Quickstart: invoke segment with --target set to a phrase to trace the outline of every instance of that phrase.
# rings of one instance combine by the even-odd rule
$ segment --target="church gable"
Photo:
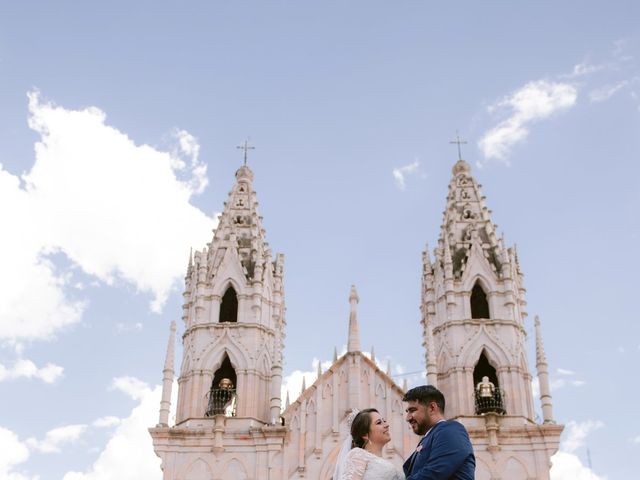
[[[392,440],[386,447],[387,455],[399,465],[405,452],[405,445],[413,445],[415,438],[403,418],[402,403],[403,391],[387,374],[361,352],[349,352],[338,359],[307,388],[300,395],[282,414],[289,429],[288,441],[285,445],[285,455],[289,460],[289,478],[296,478],[297,472],[303,471],[316,472],[333,472],[334,463],[326,464],[326,458],[335,459],[344,439],[348,435],[347,416],[353,409],[376,408],[390,424]],[[358,399],[350,398],[349,383],[357,383]],[[309,478],[317,478],[311,474]]]

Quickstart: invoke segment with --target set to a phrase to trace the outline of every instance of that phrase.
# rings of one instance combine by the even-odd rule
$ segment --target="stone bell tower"
[[[178,381],[178,396],[175,426],[168,428],[167,421],[171,382],[164,381],[159,425],[151,430],[156,453],[161,457],[164,479],[208,479],[280,478],[277,470],[272,467],[273,457],[282,451],[286,430],[280,425],[282,368],[282,354],[285,322],[283,278],[284,256],[279,253],[273,261],[271,249],[266,241],[256,195],[252,187],[253,173],[245,163],[236,173],[236,181],[230,193],[212,240],[208,246],[190,256],[186,275],[182,318],[184,322],[183,355]],[[172,345],[170,341],[165,368],[165,380],[173,377]]]
[[[556,452],[563,427],[553,422],[548,382],[547,367],[537,322],[537,354],[543,415],[542,424],[536,422],[530,372],[525,347],[526,333],[524,321],[527,315],[523,277],[515,248],[507,248],[503,238],[499,238],[478,184],[471,175],[469,164],[460,159],[453,167],[444,217],[433,262],[427,249],[423,254],[422,299],[421,307],[428,381],[444,393],[446,400],[446,417],[460,420],[469,431],[477,458],[476,479],[481,480],[506,480],[549,479],[550,456]]]

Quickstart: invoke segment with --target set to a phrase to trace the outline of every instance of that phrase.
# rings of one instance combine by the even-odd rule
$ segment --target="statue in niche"
[[[483,376],[482,381],[477,384],[476,389],[477,393],[480,398],[492,398],[494,394],[495,390],[495,385],[489,380],[488,376]]]
[[[217,415],[221,414],[228,417],[235,416],[236,406],[236,392],[232,380],[228,378],[222,378],[218,383],[218,388],[212,390],[210,400],[210,409],[207,415]]]
[[[463,213],[463,219],[470,220],[474,219],[475,218],[475,214],[469,209],[465,209]]]

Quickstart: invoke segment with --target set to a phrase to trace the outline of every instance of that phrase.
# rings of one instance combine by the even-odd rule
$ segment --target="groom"
[[[406,404],[406,419],[412,429],[421,439],[415,451],[403,465],[406,480],[474,480],[475,470],[475,458],[468,434],[464,426],[456,421],[448,421],[444,420],[445,400],[443,394],[437,389],[430,385],[414,387],[405,393],[403,400]]]

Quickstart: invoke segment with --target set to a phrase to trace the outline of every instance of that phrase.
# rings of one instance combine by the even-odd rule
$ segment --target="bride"
[[[404,480],[404,475],[390,462],[382,458],[382,449],[385,444],[390,441],[389,425],[376,409],[370,408],[355,413],[350,428],[351,435],[346,440],[340,452],[333,478],[335,480]]]

